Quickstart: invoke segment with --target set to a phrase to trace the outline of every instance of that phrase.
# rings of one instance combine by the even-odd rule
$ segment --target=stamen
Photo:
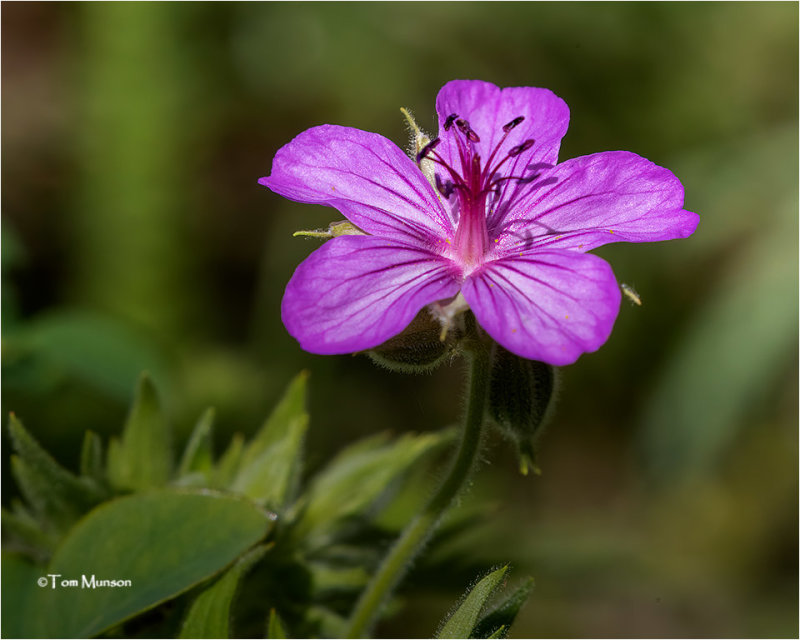
[[[456,114],[450,114],[445,121],[443,128],[445,131],[449,131],[452,126],[454,122],[458,117],[458,115]]]
[[[449,199],[454,189],[454,185],[452,181],[443,182],[437,172],[434,177],[437,190],[445,199]]]
[[[462,118],[458,118],[455,122],[456,125],[459,129],[465,136],[468,140],[474,143],[480,142],[480,138],[471,128],[468,122]]]
[[[508,153],[508,156],[515,157],[526,151],[536,144],[534,139],[528,139],[521,144],[512,148]]]
[[[526,118],[523,116],[519,116],[514,119],[503,126],[502,128],[505,133],[507,133],[523,122]]]
[[[416,156],[416,161],[418,165],[440,142],[440,138],[435,138],[425,145]]]

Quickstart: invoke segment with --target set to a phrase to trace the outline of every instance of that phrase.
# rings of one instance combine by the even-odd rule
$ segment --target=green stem
[[[465,351],[470,367],[468,386],[468,402],[461,442],[449,472],[443,483],[421,511],[410,523],[385,558],[360,598],[354,610],[345,633],[346,638],[359,638],[369,631],[385,601],[433,533],[445,512],[466,485],[474,465],[480,447],[489,376],[489,355],[484,345],[476,341]]]

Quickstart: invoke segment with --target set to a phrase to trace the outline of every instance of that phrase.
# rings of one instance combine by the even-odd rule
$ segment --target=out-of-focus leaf
[[[473,638],[481,613],[489,599],[502,582],[508,570],[507,565],[490,573],[483,578],[473,587],[467,593],[459,605],[443,622],[436,636],[438,638]]]
[[[187,444],[178,468],[178,478],[193,472],[199,472],[203,474],[209,474],[213,466],[212,437],[212,429],[215,416],[214,408],[209,408],[202,415],[198,421]]]
[[[247,500],[206,491],[194,493],[171,490],[156,490],[107,502],[93,511],[72,529],[56,552],[46,573],[77,580],[82,586],[85,580],[130,580],[130,586],[90,588],[61,588],[47,592],[46,608],[50,635],[58,637],[88,637],[179,594],[211,576],[234,560],[266,535],[273,524],[268,514]]]
[[[33,565],[17,554],[3,552],[2,558],[2,585],[0,589],[0,597],[2,601],[2,624],[1,635],[5,638],[44,638],[43,622],[46,618],[38,606],[37,599],[43,588],[36,581],[46,576],[41,568]],[[5,524],[5,513],[3,519]]]
[[[275,610],[271,608],[269,616],[267,632],[267,638],[271,640],[285,640],[287,636],[283,623]]]
[[[218,488],[228,488],[236,476],[240,463],[245,441],[243,435],[236,432],[233,436],[229,445],[218,461],[211,485]]]
[[[755,403],[766,396],[790,358],[796,358],[797,323],[796,250],[794,245],[796,234],[796,202],[785,204],[782,213],[794,230],[790,233],[781,228],[773,228],[766,233],[744,254],[700,310],[663,372],[643,418],[642,443],[646,459],[657,477],[664,481],[673,479],[677,474],[704,474],[714,469],[719,456],[732,444],[744,422],[742,418]]]
[[[268,418],[247,446],[243,454],[241,463],[243,468],[249,466],[270,447],[284,438],[294,424],[302,422],[306,414],[306,391],[308,376],[308,371],[301,371],[292,381]]]
[[[92,479],[101,485],[105,480],[105,469],[103,463],[103,448],[101,438],[91,430],[87,430],[84,435],[84,439],[82,444],[80,468],[81,475]]]
[[[257,502],[281,511],[290,500],[296,490],[302,464],[302,446],[308,423],[307,415],[302,421],[292,424],[283,439],[275,443],[249,464],[241,468],[230,490],[246,495]]]
[[[474,630],[474,637],[501,638],[506,636],[520,610],[525,603],[534,585],[534,579],[529,577],[517,588],[499,603],[481,617]]]
[[[29,513],[20,504],[13,512],[4,508],[1,510],[3,530],[9,547],[34,557],[37,561],[44,562],[49,558],[56,546],[59,538],[57,534],[43,530],[41,524]]]
[[[143,369],[153,371],[159,380],[166,380],[164,360],[150,342],[124,325],[110,318],[84,311],[69,311],[61,310],[36,318],[14,333],[4,337],[4,347],[33,357],[43,365],[65,376],[78,378],[107,394],[120,400],[125,400],[129,397],[130,389]]]
[[[196,598],[190,608],[180,632],[179,638],[227,638],[232,637],[230,629],[230,619],[231,605],[241,578],[251,567],[261,559],[267,550],[266,546],[260,546],[252,550],[243,556],[218,580]]]
[[[28,432],[14,414],[10,414],[9,431],[14,448],[18,454],[11,459],[13,473],[23,495],[38,516],[58,529],[63,529],[68,526],[83,512],[101,499],[102,494],[94,482],[86,478],[78,478],[60,465],[48,454]]]
[[[371,576],[363,566],[346,567],[342,568],[319,562],[309,561],[307,565],[311,575],[313,596],[317,598],[322,598],[345,593],[357,593],[366,586]]]
[[[367,510],[386,490],[395,479],[413,467],[418,460],[452,440],[452,431],[441,431],[436,433],[414,434],[405,434],[393,442],[386,442],[383,437],[370,438],[365,442],[358,442],[342,451],[333,461],[314,478],[307,492],[301,499],[299,507],[300,512],[294,534],[301,538],[308,538],[319,535],[327,537],[335,530],[335,521],[343,521]]]
[[[296,377],[271,415],[243,453],[238,473],[231,486],[232,490],[246,495],[256,501],[277,510],[282,510],[295,495],[302,465],[302,447],[309,419],[305,406],[306,371]]]
[[[172,464],[170,429],[162,410],[155,387],[147,374],[143,374],[140,378],[135,399],[124,428],[121,440],[112,439],[109,446],[107,465],[108,478],[112,485],[118,489],[127,490],[139,490],[162,486],[169,480]]]

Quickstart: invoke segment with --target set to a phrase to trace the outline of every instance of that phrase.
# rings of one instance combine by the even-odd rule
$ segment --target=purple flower
[[[436,100],[439,134],[411,160],[399,147],[378,134],[332,125],[317,126],[302,133],[276,153],[271,175],[258,181],[289,200],[333,206],[366,234],[333,237],[302,262],[288,283],[282,304],[283,323],[306,351],[322,354],[350,353],[374,347],[402,331],[423,307],[462,294],[483,329],[498,343],[520,356],[557,365],[573,363],[582,353],[597,350],[608,338],[619,309],[621,292],[609,264],[586,251],[610,242],[651,242],[686,237],[694,232],[699,216],[683,209],[683,186],[671,172],[627,151],[605,152],[556,163],[560,142],[568,127],[569,107],[548,89],[522,87],[501,89],[486,81],[451,81],[442,88]]]

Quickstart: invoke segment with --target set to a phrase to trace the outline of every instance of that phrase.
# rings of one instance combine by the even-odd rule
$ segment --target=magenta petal
[[[519,246],[533,246],[587,251],[595,247],[612,242],[649,242],[688,237],[695,231],[699,218],[696,214],[683,209],[684,190],[679,180],[668,170],[630,152],[617,151],[593,154],[565,161],[552,170],[543,173],[537,181],[540,186],[517,198],[503,220],[498,223],[495,233],[504,237],[499,248],[510,252]]]
[[[403,330],[421,308],[432,302],[452,297],[459,290],[458,271],[449,261],[425,250],[368,236],[341,236],[328,241],[299,265],[287,286],[282,303],[282,319],[287,329],[306,351],[321,354],[351,353],[375,347]]]
[[[452,225],[433,188],[412,160],[396,145],[382,136],[352,128],[324,124],[305,131],[279,150],[274,158],[271,176],[260,178],[259,183],[287,198],[301,202],[322,204],[337,208],[354,224],[369,234],[425,245],[429,245],[452,236]]]
[[[572,364],[582,353],[595,351],[608,339],[619,309],[621,295],[616,279],[608,263],[594,255],[560,250],[530,252],[508,257],[488,263],[469,277],[462,287],[462,292],[480,324],[492,338],[507,349],[525,358],[560,365]]]
[[[569,110],[565,102],[548,89],[525,87],[500,88],[488,82],[468,80],[455,80],[444,85],[437,96],[436,105],[440,125],[439,135],[441,142],[436,150],[454,167],[460,167],[456,136],[444,134],[443,126],[449,115],[456,114],[467,121],[480,138],[480,142],[476,143],[477,151],[485,163],[503,136],[503,126],[520,116],[524,116],[524,121],[512,129],[495,158],[499,159],[506,155],[510,149],[530,139],[536,142],[529,150],[520,154],[514,161],[504,164],[501,173],[505,175],[522,175],[529,164],[542,163],[552,165],[556,164],[561,139],[567,131],[569,120]]]

